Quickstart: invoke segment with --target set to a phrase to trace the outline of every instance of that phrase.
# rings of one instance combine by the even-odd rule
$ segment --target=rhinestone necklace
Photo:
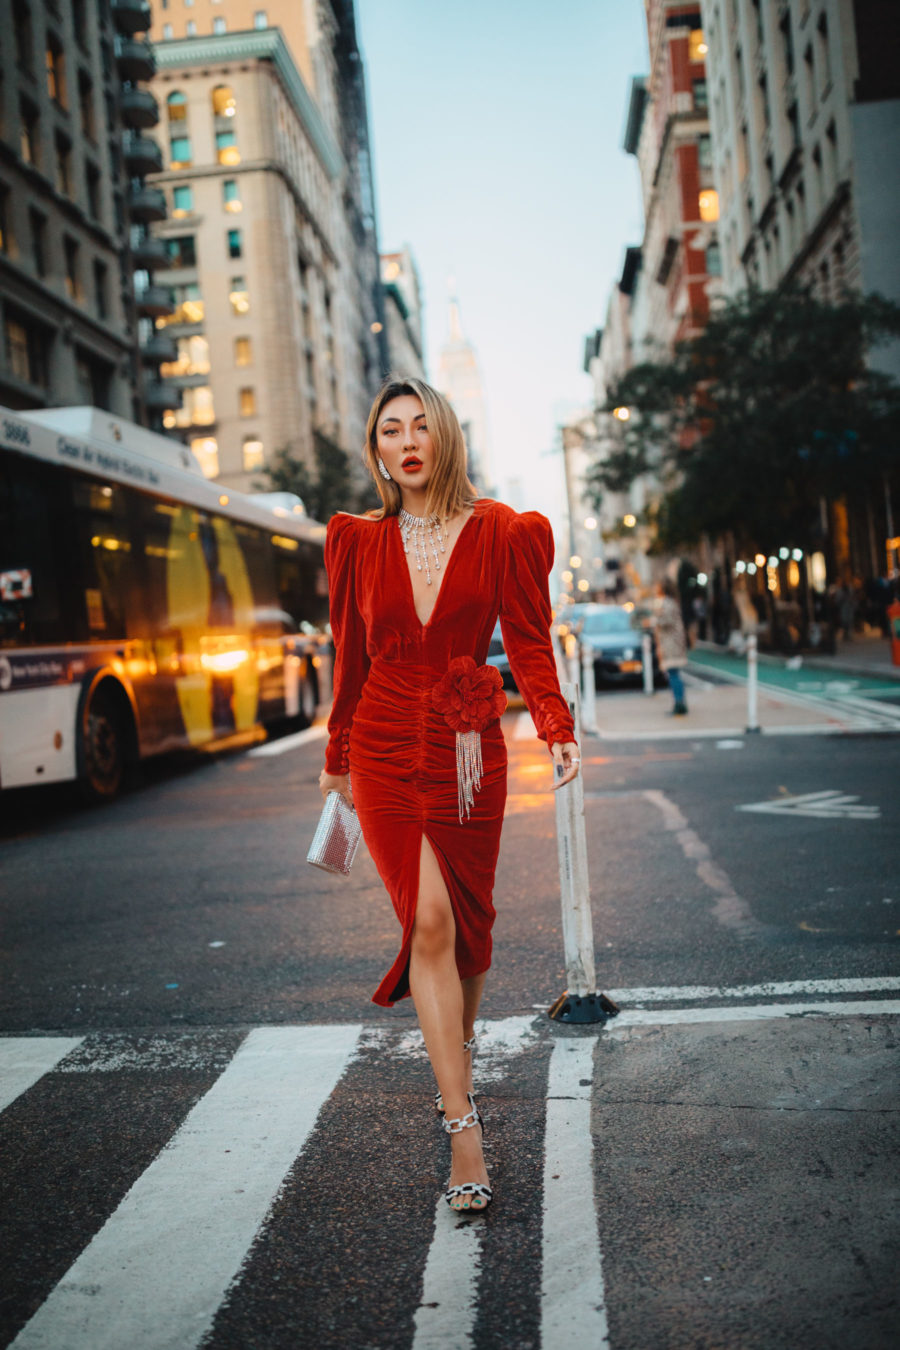
[[[425,517],[416,516],[409,512],[405,508],[401,508],[398,515],[399,524],[405,553],[409,554],[409,545],[411,540],[417,569],[420,573],[424,567],[427,585],[432,585],[432,580],[428,555],[429,548],[432,554],[435,570],[439,572],[441,565],[438,549],[444,555],[447,532],[442,526],[439,516],[435,514]]]

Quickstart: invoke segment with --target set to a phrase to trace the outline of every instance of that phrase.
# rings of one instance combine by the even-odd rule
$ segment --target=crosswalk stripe
[[[82,1043],[83,1037],[35,1037],[0,1038],[0,1111],[5,1110],[13,1101],[53,1068],[69,1053]]]
[[[434,1234],[425,1267],[422,1297],[414,1317],[415,1331],[412,1350],[470,1350],[474,1325],[484,1223],[483,1219],[458,1219],[441,1195],[437,1203]]]
[[[220,1077],[190,1112],[166,1148],[156,1157],[11,1345],[20,1350],[119,1350],[132,1344],[144,1350],[192,1350],[204,1337],[262,1222],[276,1192],[312,1130],[321,1107],[332,1092],[357,1047],[360,1026],[259,1027],[250,1032]]]
[[[548,1081],[543,1192],[541,1311],[541,1350],[567,1350],[575,1344],[602,1350],[609,1345],[602,1264],[594,1196],[593,1155],[590,1121],[593,1056],[598,1040],[596,1036],[558,1041],[551,1055]]]

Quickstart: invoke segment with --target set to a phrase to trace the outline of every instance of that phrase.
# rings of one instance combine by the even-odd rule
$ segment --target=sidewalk
[[[671,712],[673,700],[670,691],[664,688],[649,696],[641,692],[617,692],[607,699],[601,691],[597,696],[597,731],[603,739],[641,739],[744,736],[747,725],[747,693],[744,683],[715,685],[688,677],[687,696],[689,712],[685,717],[672,717]],[[772,734],[792,734],[835,733],[853,729],[854,718],[843,715],[838,707],[816,706],[782,691],[771,691],[760,686],[758,694],[758,719],[762,731]]]

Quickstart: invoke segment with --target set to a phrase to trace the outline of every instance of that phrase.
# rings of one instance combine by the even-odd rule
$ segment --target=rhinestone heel
[[[456,1213],[484,1213],[493,1199],[492,1188],[488,1185],[472,1182],[466,1182],[453,1186],[449,1186],[444,1196],[448,1204]],[[471,1093],[466,1094],[471,1110],[462,1117],[448,1119],[445,1115],[442,1121],[443,1129],[449,1134],[457,1134],[467,1129],[480,1126],[484,1135],[484,1122]],[[465,1208],[452,1205],[454,1200],[463,1196],[470,1197],[469,1204]],[[481,1198],[485,1203],[476,1207],[471,1204],[473,1198]]]
[[[434,1095],[434,1103],[436,1112],[442,1117],[445,1111],[441,1092],[437,1091]],[[471,1038],[463,1043],[463,1049],[464,1053],[470,1053],[474,1051],[475,1045],[478,1037],[474,1034]]]

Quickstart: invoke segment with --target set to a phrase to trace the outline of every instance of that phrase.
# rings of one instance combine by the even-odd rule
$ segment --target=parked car
[[[587,645],[593,654],[596,683],[623,683],[627,681],[641,682],[643,675],[642,639],[644,628],[631,607],[616,605],[590,604],[579,607],[577,619],[577,636],[582,649]],[[660,671],[654,643],[653,652],[654,683],[664,683],[664,678]]]

